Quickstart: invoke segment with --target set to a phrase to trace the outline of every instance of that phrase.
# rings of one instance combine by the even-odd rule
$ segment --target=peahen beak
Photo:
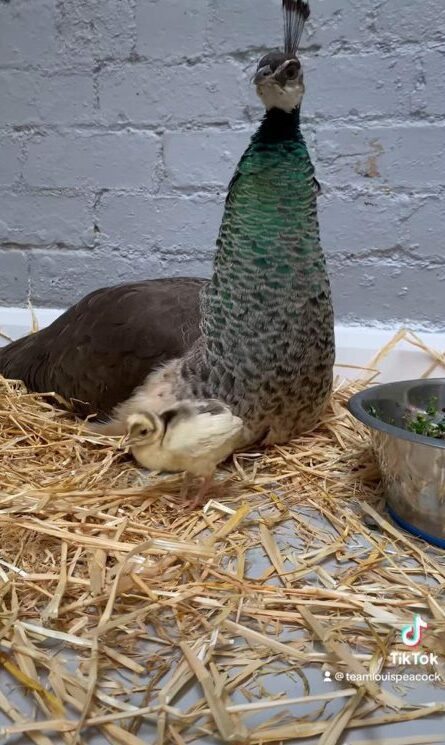
[[[256,73],[253,78],[253,83],[256,85],[261,85],[265,83],[271,76],[273,72],[270,66],[267,65],[260,68]]]

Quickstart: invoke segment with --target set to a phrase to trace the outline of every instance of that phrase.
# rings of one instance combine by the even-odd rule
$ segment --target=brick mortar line
[[[125,122],[103,123],[95,121],[66,124],[43,122],[33,122],[22,124],[8,124],[0,127],[0,138],[20,136],[36,137],[51,134],[60,136],[89,133],[93,135],[147,133],[159,138],[166,134],[193,134],[207,131],[215,133],[222,132],[242,133],[251,131],[254,126],[260,123],[261,117],[254,120],[226,120],[218,122],[213,121],[183,120],[169,126],[159,123],[142,123],[129,120]],[[327,117],[305,115],[303,110],[302,115],[302,134],[310,134],[314,129],[319,132],[338,132],[340,128],[368,131],[372,129],[412,129],[428,126],[441,129],[445,124],[445,115],[424,114],[420,112],[406,116],[384,116],[380,119],[374,115],[358,115],[354,117]]]
[[[239,66],[253,63],[269,49],[274,48],[265,45],[220,53],[215,50],[193,56],[182,55],[163,58],[144,55],[134,50],[127,57],[93,57],[86,59],[80,57],[75,67],[68,60],[62,68],[60,64],[63,60],[57,60],[57,54],[53,67],[41,63],[33,64],[29,63],[21,65],[4,63],[0,63],[0,71],[35,72],[52,76],[81,75],[91,73],[100,66],[99,73],[117,68],[138,66],[156,63],[163,67],[193,67],[203,64],[223,62],[232,62]],[[442,40],[435,41],[403,42],[389,46],[385,43],[335,48],[325,47],[302,47],[300,52],[304,64],[304,60],[343,58],[359,57],[363,59],[370,56],[378,56],[383,60],[410,57],[419,53],[423,56],[433,53],[445,54],[445,34]]]

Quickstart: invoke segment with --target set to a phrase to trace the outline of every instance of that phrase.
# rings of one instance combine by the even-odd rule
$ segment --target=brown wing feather
[[[6,377],[21,379],[33,391],[54,391],[68,400],[72,399],[89,405],[74,405],[81,412],[109,413],[115,405],[125,400],[153,369],[165,362],[183,354],[199,336],[199,292],[207,280],[188,278],[172,278],[146,281],[97,290],[79,301],[48,327],[37,333],[19,340],[0,350],[0,373]]]

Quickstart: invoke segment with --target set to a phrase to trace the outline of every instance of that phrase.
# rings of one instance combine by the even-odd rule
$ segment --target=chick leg
[[[215,486],[213,478],[213,472],[204,477],[194,499],[190,503],[190,510],[194,510],[203,506],[207,502],[208,498],[213,486]]]
[[[181,499],[185,500],[188,496],[192,483],[193,479],[191,475],[187,472],[185,472],[183,476],[183,480],[181,485],[180,494]]]

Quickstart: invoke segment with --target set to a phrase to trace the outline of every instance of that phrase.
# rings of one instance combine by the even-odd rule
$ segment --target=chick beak
[[[134,440],[130,432],[123,436],[120,442],[120,447],[124,450],[128,448],[133,444]]]

